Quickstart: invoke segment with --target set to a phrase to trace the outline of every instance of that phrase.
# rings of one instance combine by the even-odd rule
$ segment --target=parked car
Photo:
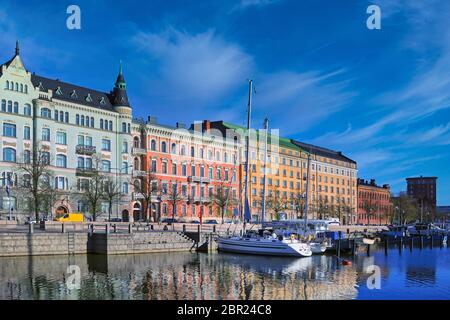
[[[28,217],[27,216],[25,223],[25,225],[34,224],[36,224],[36,220],[34,218]]]
[[[111,222],[122,222],[122,219],[120,218],[112,218],[108,221]]]
[[[204,224],[218,224],[217,220],[208,220],[204,222],[206,223]]]
[[[56,221],[63,222],[84,222],[84,215],[81,213],[69,213],[67,214],[66,214],[62,217],[56,219]]]
[[[199,224],[200,222],[196,220],[192,220],[188,222],[191,224]]]

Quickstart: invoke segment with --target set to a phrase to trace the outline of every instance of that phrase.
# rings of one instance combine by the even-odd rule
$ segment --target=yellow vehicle
[[[63,222],[84,222],[84,215],[81,213],[69,213],[67,214],[66,214],[62,217],[56,219],[56,221]]]

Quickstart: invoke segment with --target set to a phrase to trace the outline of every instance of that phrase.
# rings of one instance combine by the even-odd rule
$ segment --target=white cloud
[[[241,0],[240,2],[233,7],[232,11],[244,10],[250,7],[261,7],[273,4],[282,1],[280,0]]]
[[[161,33],[148,33],[140,32],[132,40],[146,55],[147,61],[157,61],[158,83],[151,83],[157,86],[163,91],[168,87],[173,88],[175,94],[180,101],[186,100],[203,103],[210,101],[218,101],[227,94],[245,81],[252,67],[252,58],[243,51],[238,45],[228,42],[212,30],[196,34],[191,34],[170,28]],[[154,73],[155,69],[148,72]],[[158,89],[152,86],[152,90]]]

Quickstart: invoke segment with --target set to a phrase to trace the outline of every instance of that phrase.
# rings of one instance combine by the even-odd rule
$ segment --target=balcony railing
[[[147,176],[147,172],[146,171],[138,170],[133,170],[133,176],[136,177],[143,177]]]
[[[132,154],[135,155],[146,155],[147,153],[146,149],[142,148],[138,148],[134,147],[132,149]]]
[[[140,193],[132,193],[132,196],[133,200],[140,200],[144,198],[144,196]]]
[[[85,176],[90,177],[88,176],[93,176],[96,172],[94,168],[76,168],[76,175],[79,176]]]
[[[96,148],[95,146],[77,145],[76,148],[76,153],[79,154],[88,155],[92,155],[96,153]]]
[[[190,182],[197,183],[201,183],[199,182],[205,183],[207,184],[211,182],[211,179],[207,177],[190,176],[189,178],[188,178]]]

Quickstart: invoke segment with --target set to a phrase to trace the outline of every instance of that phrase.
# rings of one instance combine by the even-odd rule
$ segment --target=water
[[[0,299],[159,299],[191,299],[195,300],[222,299],[253,299],[258,300],[281,299],[295,300],[312,299],[450,299],[450,248],[434,248],[414,249],[411,253],[407,247],[401,254],[397,248],[391,248],[386,256],[383,250],[372,250],[370,258],[362,252],[354,258],[352,266],[344,266],[333,256],[314,256],[310,258],[293,259],[289,258],[271,258],[245,255],[176,253],[108,257],[95,255],[72,256],[0,258]],[[66,285],[68,265],[78,265],[81,272],[81,289],[68,290]],[[371,265],[379,266],[381,273],[381,288],[370,290],[367,286],[369,274],[364,271]]]

